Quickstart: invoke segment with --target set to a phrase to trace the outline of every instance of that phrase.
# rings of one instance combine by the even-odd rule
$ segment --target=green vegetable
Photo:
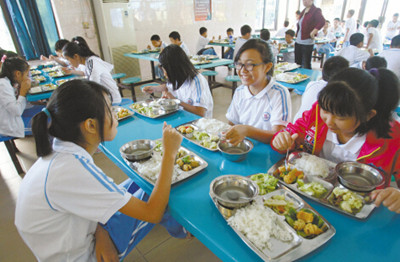
[[[251,176],[250,178],[258,184],[259,188],[259,194],[262,195],[273,191],[276,189],[278,181],[278,179],[271,175],[267,174],[259,173],[261,174],[256,174]]]
[[[183,156],[182,161],[186,164],[190,164],[191,160],[191,156],[189,155],[188,155],[184,157]]]
[[[299,190],[300,190],[308,194],[317,198],[321,198],[322,197],[327,193],[327,189],[321,184],[317,182],[305,183],[301,180],[300,182],[298,179]]]

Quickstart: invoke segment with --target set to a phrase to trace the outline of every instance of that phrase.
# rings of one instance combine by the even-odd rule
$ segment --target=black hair
[[[286,20],[284,22],[284,27],[288,27],[289,26],[289,22],[290,21]]]
[[[365,68],[367,70],[369,70],[373,68],[387,68],[387,62],[385,58],[377,56],[371,56],[373,57],[369,57],[366,61]]]
[[[360,43],[364,41],[364,35],[361,33],[355,33],[351,35],[349,41],[350,39],[350,45],[356,46]]]
[[[355,11],[356,10],[351,9],[347,11],[349,12],[348,13],[352,16],[354,15]]]
[[[265,40],[263,41],[268,41],[270,38],[270,31],[267,29],[261,29],[260,34],[260,39]]]
[[[23,58],[18,55],[18,54],[12,51],[1,49],[0,52],[0,60],[5,54],[7,58],[16,57],[20,57],[22,60]]]
[[[160,41],[161,39],[159,35],[155,34],[151,36],[150,40],[153,41]]]
[[[396,13],[392,16],[399,16],[399,13]]]
[[[64,83],[54,91],[46,107],[51,117],[50,120],[44,111],[40,112],[33,117],[32,124],[32,130],[36,143],[36,151],[38,156],[44,156],[49,155],[52,151],[50,136],[60,139],[64,141],[72,142],[78,145],[87,142],[83,140],[80,124],[88,118],[92,118],[98,120],[100,138],[103,143],[104,139],[104,127],[107,112],[110,117],[112,126],[114,120],[111,109],[107,102],[105,95],[111,96],[108,90],[98,83],[86,80],[72,80]]]
[[[333,19],[340,22],[340,18],[335,18]]]
[[[263,63],[267,64],[268,63],[273,63],[274,59],[273,58],[273,53],[272,53],[270,45],[266,42],[262,40],[258,39],[249,39],[246,43],[242,45],[235,57],[234,60],[236,62],[238,61],[242,53],[250,49],[254,49],[258,51],[261,57]],[[273,66],[267,74],[268,75],[272,76],[273,74]]]
[[[203,35],[206,31],[207,33],[207,28],[203,27],[202,26],[199,30],[200,35]]]
[[[369,21],[365,21],[363,25],[365,27],[367,27],[369,23]]]
[[[391,43],[391,47],[393,48],[400,47],[400,35],[396,35],[396,36],[392,38]]]
[[[301,13],[300,9],[299,11],[298,9],[295,13],[296,15],[300,15]]]
[[[365,134],[371,130],[375,131],[376,135],[381,138],[390,138],[390,123],[392,120],[392,112],[397,106],[400,94],[400,87],[398,78],[394,73],[386,69],[372,69],[372,74],[360,69],[354,68],[348,68],[338,73],[332,77],[325,88],[321,90],[318,96],[318,103],[322,109],[336,115],[344,117],[349,117],[354,116],[360,124],[356,130],[356,134]],[[368,121],[367,116],[372,109],[376,109],[376,115]]]
[[[23,59],[19,57],[7,57],[1,66],[0,77],[1,78],[7,77],[11,82],[13,84],[16,82],[14,78],[14,72],[19,70],[22,74],[23,73],[28,70],[29,70],[29,64]]]
[[[175,40],[181,41],[181,39],[180,34],[176,31],[174,31],[169,34],[169,38],[171,38]]]
[[[295,34],[294,30],[290,29],[286,31],[285,34],[287,34],[293,37],[295,36]]]
[[[69,41],[65,39],[62,39],[58,40],[55,44],[55,50],[58,51],[62,51],[63,47],[67,44],[69,43]]]
[[[199,72],[196,70],[186,54],[181,47],[177,45],[172,44],[163,49],[159,57],[160,64],[166,71],[169,84],[170,82],[173,86],[174,91],[175,90],[179,89],[184,82],[188,80],[192,81]]]
[[[376,28],[379,24],[379,21],[375,19],[373,21],[372,19],[369,23],[371,26]]]
[[[74,42],[70,42],[65,45],[62,51],[63,52],[63,56],[67,56],[68,57],[73,58],[75,54],[77,54],[81,57],[83,57],[98,56],[92,51],[91,51],[87,44],[82,43],[77,41],[72,41]]]
[[[339,56],[333,56],[326,60],[323,67],[322,74],[322,79],[325,81],[329,81],[332,76],[341,71],[349,67],[349,61],[343,57]]]
[[[228,34],[228,32],[232,32],[233,34],[234,30],[232,28],[228,28],[226,31]]]
[[[250,26],[248,25],[243,25],[240,30],[241,31],[241,35],[243,36],[247,34],[247,33],[251,33],[252,30]]]

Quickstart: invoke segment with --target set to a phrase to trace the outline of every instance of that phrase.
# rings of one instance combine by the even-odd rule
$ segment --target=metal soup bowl
[[[253,143],[249,140],[245,139],[240,143],[236,146],[226,141],[219,141],[218,146],[219,151],[220,151],[224,158],[228,159],[227,160],[236,162],[244,160],[247,156],[248,152],[250,152],[253,148]]]
[[[383,183],[383,175],[376,169],[368,165],[356,162],[347,161],[349,162],[342,162],[336,165],[335,171],[338,177],[341,184],[346,187],[355,191],[368,192],[373,190],[379,186]]]
[[[125,158],[131,161],[136,161],[140,160],[145,159],[151,156],[156,143],[152,140],[144,139],[141,140],[135,140],[127,143],[123,145],[120,149],[120,154]]]
[[[258,185],[248,178],[238,175],[224,175],[214,179],[210,185],[210,190],[211,194],[215,197],[218,203],[228,208],[238,208],[243,207],[251,203],[253,199],[257,196],[259,192]],[[237,196],[233,199],[232,199],[231,195]]]
[[[167,111],[177,110],[179,106],[180,101],[177,99],[164,99],[159,101],[159,105],[162,106],[160,107]]]

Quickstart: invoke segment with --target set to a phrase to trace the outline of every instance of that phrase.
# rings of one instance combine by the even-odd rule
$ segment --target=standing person
[[[12,58],[3,57],[4,59],[0,73],[0,135],[16,137],[24,137],[25,133],[25,128],[22,116],[27,104],[26,96],[31,86],[31,82],[29,76],[29,66],[26,61],[18,57],[10,57]],[[19,89],[19,96],[15,96]]]
[[[377,28],[379,24],[379,21],[377,20],[373,20],[369,22],[367,32],[368,30],[368,41],[366,47],[367,49],[371,49],[373,50],[375,49],[379,51],[377,52],[381,52],[383,50],[383,46],[380,32]]]
[[[316,155],[336,163],[347,161],[355,161],[373,166],[384,171],[384,185],[371,193],[377,207],[382,203],[391,211],[400,213],[400,189],[390,187],[391,177],[395,178],[398,186],[400,186],[400,128],[400,123],[393,120],[392,113],[397,106],[400,97],[399,80],[392,72],[386,69],[374,69],[369,72],[354,68],[349,68],[340,72],[331,78],[326,87],[319,93],[318,100],[313,106],[311,110],[305,112],[302,117],[293,124],[288,124],[286,130],[276,134],[271,143],[272,148],[283,153],[288,149],[299,150],[302,146],[302,150]]]
[[[167,79],[167,83],[159,86],[145,86],[142,91],[146,93],[163,92],[163,97],[173,99],[178,98],[181,102],[180,104],[185,110],[203,117],[212,118],[213,108],[213,100],[207,79],[195,69],[193,65],[180,47],[176,45],[170,45],[162,51],[159,57],[160,65]]]
[[[180,46],[184,52],[185,52],[188,57],[190,56],[190,52],[188,48],[184,42],[182,40],[181,42],[181,37],[179,33],[176,31],[174,31],[169,34],[169,38],[172,45],[173,44]]]
[[[395,73],[400,80],[400,35],[396,35],[398,36],[393,37],[391,43],[390,49],[385,50],[380,53],[379,56],[384,57],[387,62],[387,68]]]
[[[393,16],[392,21],[389,21],[387,25],[386,36],[387,39],[390,40],[395,36],[396,36],[398,31],[400,28],[400,21],[398,21],[399,14],[397,13],[396,12]]]
[[[112,98],[112,103],[116,105],[120,104],[122,100],[119,90],[116,83],[113,79],[111,73],[114,66],[104,61],[91,51],[87,45],[85,41],[74,40],[74,41],[67,44],[63,49],[63,56],[70,62],[72,66],[77,67],[80,65],[85,65],[85,76],[90,80],[101,84],[107,88],[111,94]]]
[[[314,46],[314,39],[318,32],[325,24],[325,20],[323,16],[320,8],[316,8],[314,4],[314,0],[303,0],[303,4],[306,8],[301,12],[299,21],[297,24],[297,28],[295,48],[295,62],[299,65],[304,68],[311,69],[311,59],[312,53]]]
[[[162,141],[164,150],[159,177],[150,196],[130,181],[125,187],[117,184],[95,165],[92,157],[101,142],[113,140],[117,133],[118,122],[112,111],[109,90],[99,84],[85,80],[73,80],[63,84],[55,90],[46,108],[33,118],[33,132],[36,143],[36,150],[39,158],[25,176],[20,186],[15,215],[15,224],[22,238],[39,261],[118,261],[118,253],[121,260],[153,227],[157,223],[170,214],[163,215],[168,202],[175,159],[182,137],[170,126],[164,124]],[[176,221],[167,219],[175,228],[168,226],[168,230],[173,230],[176,236],[185,237],[186,233]],[[123,237],[115,234],[123,231]],[[51,144],[50,136],[54,138]]]
[[[209,44],[210,40],[208,38],[207,28],[203,27],[202,26],[199,30],[199,34],[200,34],[197,44],[196,49],[196,54],[199,55],[216,55],[216,53],[213,47],[205,47]]]
[[[289,22],[290,21],[286,20],[285,19],[283,27],[279,29],[276,33],[274,37],[278,38],[282,38],[285,37],[285,34],[288,29],[289,31]]]
[[[229,43],[230,44],[232,45],[234,41],[234,35],[233,37],[234,31],[232,28],[228,28],[226,32],[227,34],[227,39]],[[223,55],[224,58],[229,59],[233,59],[234,48],[228,47],[225,51]]]
[[[343,43],[343,47],[346,47],[350,45],[349,40],[351,36],[352,35],[357,32],[357,25],[356,21],[353,17],[355,12],[353,9],[350,9],[347,14],[347,18],[349,18],[346,20],[344,28],[345,32]]]
[[[242,45],[248,41],[251,37],[252,28],[248,25],[243,25],[240,30],[241,32],[241,37],[238,37],[236,41],[234,50],[233,59],[236,59],[236,56],[238,52]]]
[[[269,143],[274,134],[284,128],[289,122],[291,118],[291,100],[289,92],[287,88],[277,83],[273,77],[273,55],[268,44],[260,39],[251,39],[244,44],[235,58],[235,67],[243,84],[236,89],[231,103],[226,114],[229,124],[233,125],[225,134],[226,139],[233,144],[239,144],[246,136],[255,139],[264,143]]]

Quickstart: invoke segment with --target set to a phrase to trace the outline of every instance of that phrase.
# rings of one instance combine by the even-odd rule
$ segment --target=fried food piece
[[[190,171],[192,168],[190,164],[184,164],[182,168],[184,172],[185,171]]]
[[[307,212],[301,211],[299,211],[296,216],[298,220],[299,219],[303,220],[307,223],[311,223],[312,222],[314,218],[313,214]]]
[[[200,165],[199,161],[193,160],[190,162],[190,164],[192,168],[196,168],[196,167],[200,166]]]
[[[178,131],[183,134],[186,134],[186,128],[184,126],[180,126],[179,128],[178,126]]]
[[[304,233],[307,235],[318,235],[322,233],[323,232],[317,225],[310,223],[308,223],[304,228]]]
[[[304,221],[305,220],[300,219],[298,220],[296,220],[293,225],[293,227],[295,230],[299,230],[299,231],[303,230],[306,224]]]
[[[288,184],[291,184],[295,182],[297,178],[295,174],[293,172],[289,172],[288,174],[283,177],[284,182]]]
[[[179,167],[181,167],[185,164],[184,163],[182,159],[178,159],[176,162],[177,165],[178,163]]]

